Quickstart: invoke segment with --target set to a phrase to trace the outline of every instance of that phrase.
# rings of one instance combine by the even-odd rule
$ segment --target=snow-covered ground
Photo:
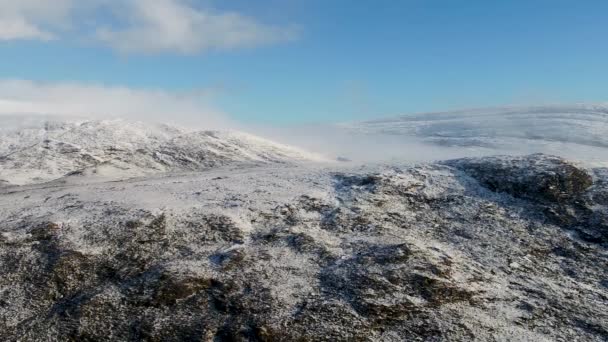
[[[263,340],[401,341],[405,340],[552,341],[558,340],[603,341],[608,335],[608,297],[606,244],[608,240],[608,174],[603,170],[586,171],[556,158],[538,155],[520,159],[508,157],[431,164],[354,167],[271,164],[245,167],[241,165],[223,166],[193,173],[161,174],[128,180],[90,183],[86,177],[76,175],[48,183],[0,188],[0,327],[0,340],[177,340],[184,339],[256,341]]]
[[[326,128],[334,140],[315,139],[320,155],[240,132],[197,131],[163,125],[121,121],[41,122],[16,120],[0,128],[0,341],[94,340],[315,341],[443,341],[605,341],[608,337],[608,170],[606,162],[605,108],[582,106],[427,114]],[[572,155],[581,164],[542,154],[472,158],[435,162],[429,160],[510,152],[517,155],[538,151]],[[361,161],[383,160],[379,163],[332,162],[324,156],[361,156],[370,151]]]

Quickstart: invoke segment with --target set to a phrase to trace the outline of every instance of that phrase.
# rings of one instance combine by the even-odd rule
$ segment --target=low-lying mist
[[[516,155],[538,153],[552,154],[596,166],[608,166],[608,105],[572,105],[561,106],[511,107],[467,110],[450,112],[414,114],[365,122],[355,122],[331,125],[317,125],[260,130],[273,139],[325,154],[334,158],[359,162],[381,162],[398,161],[417,162],[500,154]]]
[[[281,127],[240,123],[195,96],[186,96],[150,91],[134,91],[129,89],[97,86],[81,87],[70,85],[48,85],[22,81],[4,82],[0,83],[3,95],[0,99],[0,130],[40,127],[47,121],[72,121],[118,119],[169,124],[184,127],[190,130],[234,130],[246,132],[324,155],[329,160],[359,163],[398,162],[419,162],[501,154],[518,155],[536,153],[552,154],[594,166],[608,166],[608,105],[563,105],[489,108],[446,112],[411,114],[364,122],[329,123]],[[76,89],[77,98],[73,100],[67,95]]]

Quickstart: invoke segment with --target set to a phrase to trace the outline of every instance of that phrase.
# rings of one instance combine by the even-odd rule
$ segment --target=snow
[[[338,126],[340,131],[345,132],[345,141],[358,139],[363,141],[361,150],[365,150],[365,145],[375,146],[376,154],[386,159],[406,159],[412,161],[428,161],[444,159],[502,154],[521,154],[542,153],[555,155],[584,162],[591,166],[608,166],[608,105],[582,105],[568,105],[492,108],[430,113],[411,114],[364,122],[345,123]],[[345,151],[335,151],[349,158],[360,159],[357,150],[338,145]]]
[[[117,120],[105,121],[63,122],[44,122],[37,126],[15,130],[0,130],[0,179],[11,184],[21,185],[32,183],[41,183],[57,179],[75,172],[100,175],[106,177],[127,178],[165,172],[193,171],[233,163],[276,163],[327,162],[323,156],[280,144],[245,133],[233,131],[196,131],[165,125]]]
[[[329,163],[321,156],[240,132],[195,131],[168,126],[120,121],[86,121],[75,123],[63,122],[0,132],[0,177],[13,184],[0,187],[0,262],[0,339],[58,340],[67,332],[124,341],[139,323],[136,313],[144,310],[150,323],[148,334],[155,338],[199,324],[213,337],[221,338],[227,324],[235,333],[242,331],[241,322],[250,323],[253,311],[261,331],[273,331],[279,341],[297,335],[320,341],[324,338],[402,340],[409,338],[440,340],[554,340],[560,338],[601,341],[606,330],[606,275],[605,230],[607,182],[605,169],[585,170],[594,174],[594,185],[571,194],[574,202],[545,203],[532,196],[518,196],[518,192],[492,191],[482,180],[505,171],[509,189],[525,193],[537,178],[570,170],[562,159],[540,155],[520,158],[509,156],[435,163],[397,163],[383,164]],[[561,210],[578,222],[571,227],[552,222],[547,209]],[[212,299],[222,300],[238,310],[220,310]],[[469,123],[481,127],[475,136],[488,129],[478,117]],[[172,303],[158,295],[164,291],[179,298]],[[442,126],[424,132],[442,132],[443,137],[452,135]],[[187,282],[200,280],[205,289]],[[600,224],[590,224],[594,214]],[[180,328],[166,328],[167,321]],[[433,119],[423,125],[434,128]],[[62,310],[74,316],[56,314]]]

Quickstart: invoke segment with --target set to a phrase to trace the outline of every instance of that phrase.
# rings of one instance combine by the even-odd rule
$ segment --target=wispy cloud
[[[0,19],[0,40],[15,40],[19,39],[26,40],[41,40],[45,41],[53,39],[55,37],[52,33],[45,31],[38,27],[28,22],[23,18],[7,18],[5,19]]]
[[[38,0],[0,0],[0,40],[49,40],[56,37],[56,32],[66,28],[71,20],[69,18],[77,3],[73,0],[56,0],[52,1]]]
[[[290,40],[295,37],[294,29],[271,26],[260,23],[254,19],[237,13],[226,12],[222,13],[209,10],[202,10],[189,6],[186,2],[174,0],[133,0],[128,3],[129,12],[127,23],[124,28],[102,28],[97,31],[97,38],[119,51],[129,53],[139,52],[150,53],[171,51],[188,54],[217,49],[229,49],[254,46]]]
[[[219,129],[233,127],[234,123],[222,112],[214,108],[211,101],[213,91],[202,90],[198,92],[182,93],[177,93],[160,90],[146,90],[124,87],[74,83],[42,83],[23,80],[0,80],[0,115],[17,115],[24,116],[41,115],[98,119],[124,118],[134,120],[139,120],[185,124],[195,124],[203,128]]]
[[[188,0],[18,0],[0,0],[0,40],[43,40],[60,39],[67,33],[96,41],[122,53],[165,53],[194,54],[212,50],[244,48],[293,40],[297,34],[294,27],[274,26],[260,22],[254,18],[235,12],[224,12],[198,7]],[[93,22],[93,36],[88,36],[91,29],[89,22]],[[100,21],[101,13],[105,14],[105,19]]]

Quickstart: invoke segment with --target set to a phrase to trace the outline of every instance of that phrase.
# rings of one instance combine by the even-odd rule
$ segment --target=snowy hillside
[[[193,171],[233,163],[285,163],[307,161],[320,161],[322,157],[244,133],[227,131],[193,131],[169,126],[116,120],[112,121],[86,121],[78,123],[62,122],[49,122],[24,128],[9,130],[0,130],[0,183],[23,184],[49,181],[73,173],[95,173],[105,175],[131,176],[173,171]]]
[[[412,154],[411,159],[423,159],[424,155],[437,158],[485,155],[500,153],[520,154],[537,153],[548,153],[596,164],[601,164],[608,160],[608,105],[572,105],[562,106],[508,107],[405,115],[386,119],[346,124],[339,126],[350,134],[373,141],[386,140],[389,157],[397,157],[390,150],[400,144],[399,152],[403,155]],[[430,153],[419,155],[402,147],[414,146],[413,150],[419,151],[425,147]]]
[[[438,160],[446,150],[459,157],[478,151],[487,154],[523,146],[564,149],[605,162],[608,139],[602,134],[607,115],[603,108],[578,108],[568,111],[547,108],[428,114],[343,126],[345,145],[359,154],[366,143],[375,155],[390,153],[404,160],[387,164],[317,163],[322,157],[244,133],[189,130],[175,127],[122,121],[32,122],[17,119],[0,127],[0,179],[10,186],[0,186],[0,341],[108,340],[205,341],[553,341],[558,340],[605,341],[608,334],[608,253],[608,167],[594,167],[543,154],[465,158],[419,164],[402,162],[412,153]],[[317,140],[324,152],[333,145],[326,140]]]
[[[0,340],[9,341],[499,341],[605,341],[608,334],[608,174],[607,169],[585,169],[559,158],[541,155],[464,159],[429,164],[356,167],[337,166],[263,165],[248,168],[227,166],[189,174],[165,175],[110,182],[41,184],[0,189]]]

